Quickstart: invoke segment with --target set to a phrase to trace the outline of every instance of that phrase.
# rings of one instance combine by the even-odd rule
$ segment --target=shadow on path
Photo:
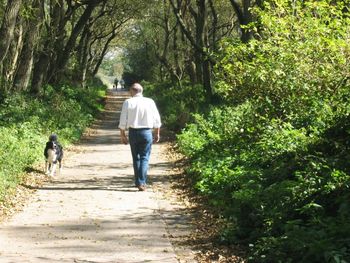
[[[133,173],[131,156],[129,146],[119,144],[119,132],[117,128],[121,105],[129,93],[109,91],[106,103],[106,110],[101,114],[101,118],[95,122],[78,145],[66,156],[62,173],[54,176],[50,182],[37,189],[32,201],[28,203],[24,210],[0,226],[0,262],[31,262],[35,263],[46,262],[116,262],[148,262],[171,263],[179,262],[185,250],[174,246],[177,240],[171,238],[175,236],[186,235],[184,231],[188,231],[188,225],[183,221],[185,212],[183,208],[173,206],[154,191],[152,185],[161,185],[166,183],[166,174],[170,164],[162,153],[162,146],[158,144],[153,146],[150,169],[150,185],[146,192],[140,192],[133,186]],[[192,262],[190,260],[180,262]]]

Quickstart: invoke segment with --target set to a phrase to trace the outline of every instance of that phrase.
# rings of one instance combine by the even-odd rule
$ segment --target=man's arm
[[[160,137],[160,128],[155,128],[154,131],[153,141],[157,143],[158,141],[159,143]]]
[[[152,99],[153,117],[153,122],[154,132],[153,141],[157,143],[160,139],[160,134],[161,120],[159,112],[156,105],[154,101]]]
[[[122,109],[119,122],[119,126],[121,139],[121,143],[126,144],[128,144],[128,140],[125,131],[127,127],[127,101],[124,101],[123,106],[122,104]]]

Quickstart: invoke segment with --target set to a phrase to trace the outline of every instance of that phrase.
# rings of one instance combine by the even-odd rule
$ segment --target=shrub
[[[292,7],[289,1],[277,0],[268,2],[263,10],[258,10],[259,24],[252,26],[259,38],[248,43],[240,43],[230,39],[224,42],[218,65],[216,90],[231,106],[212,108],[208,114],[195,115],[193,123],[188,125],[177,138],[180,150],[190,158],[191,164],[189,171],[195,176],[197,189],[205,195],[227,221],[226,228],[222,233],[221,240],[227,242],[239,242],[247,245],[251,262],[350,262],[350,224],[348,218],[350,211],[348,202],[350,183],[350,165],[348,161],[350,156],[350,85],[347,67],[350,60],[349,38],[350,20],[345,2],[337,3],[326,1],[293,2]]]
[[[181,86],[174,85],[170,83],[158,83],[160,84],[143,83],[144,89],[144,94],[153,98],[156,102],[160,112],[162,119],[163,124],[168,128],[174,131],[178,131],[182,129],[185,125],[191,118],[191,114],[200,111],[202,108],[205,100],[203,87],[201,85],[197,85],[193,86],[189,84],[184,84],[180,87]]]

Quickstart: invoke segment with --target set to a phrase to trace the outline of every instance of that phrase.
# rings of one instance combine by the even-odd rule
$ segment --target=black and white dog
[[[45,172],[46,174],[50,174],[52,176],[55,174],[57,162],[58,162],[59,168],[59,172],[61,172],[63,155],[63,148],[58,141],[58,138],[56,134],[51,134],[44,150],[45,162]]]

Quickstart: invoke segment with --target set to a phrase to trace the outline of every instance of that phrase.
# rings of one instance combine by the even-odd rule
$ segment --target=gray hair
[[[138,83],[134,83],[134,85],[133,83],[130,89],[134,91],[136,94],[141,93],[141,95],[143,91],[143,87]]]

